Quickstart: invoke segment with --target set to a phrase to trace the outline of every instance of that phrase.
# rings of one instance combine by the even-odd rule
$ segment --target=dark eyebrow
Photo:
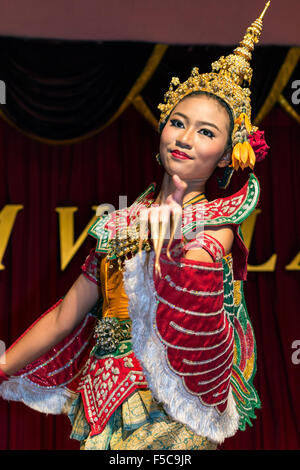
[[[197,121],[196,124],[199,125],[208,125],[215,128],[216,129],[220,132],[221,132],[219,128],[214,124],[209,122],[201,121]],[[181,116],[187,120],[189,120],[187,116],[182,113],[178,112],[174,113],[175,116],[176,114]]]

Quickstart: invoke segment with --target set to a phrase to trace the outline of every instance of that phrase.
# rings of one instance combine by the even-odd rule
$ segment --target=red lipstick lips
[[[190,157],[186,154],[178,150],[173,150],[175,151],[171,151],[171,153],[175,158],[182,159],[190,159]]]

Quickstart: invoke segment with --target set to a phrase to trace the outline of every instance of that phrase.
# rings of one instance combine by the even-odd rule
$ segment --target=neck
[[[206,180],[204,177],[203,179],[191,180],[186,182],[188,186],[186,190],[184,195],[183,202],[184,203],[196,196],[202,193],[205,193],[205,186]],[[163,178],[161,189],[154,203],[160,204],[164,204],[168,196],[174,192],[175,188],[173,183],[172,178],[166,171]]]

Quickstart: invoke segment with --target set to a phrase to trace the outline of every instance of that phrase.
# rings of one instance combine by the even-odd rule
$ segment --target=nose
[[[182,131],[180,134],[180,136],[177,136],[176,145],[182,148],[191,149],[193,145],[192,140],[193,140],[192,129],[182,129]]]

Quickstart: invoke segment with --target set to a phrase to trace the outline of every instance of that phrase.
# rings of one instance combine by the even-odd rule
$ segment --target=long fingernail
[[[155,273],[158,278],[158,276],[161,277],[161,271],[160,267],[159,260],[156,259],[155,264]]]

